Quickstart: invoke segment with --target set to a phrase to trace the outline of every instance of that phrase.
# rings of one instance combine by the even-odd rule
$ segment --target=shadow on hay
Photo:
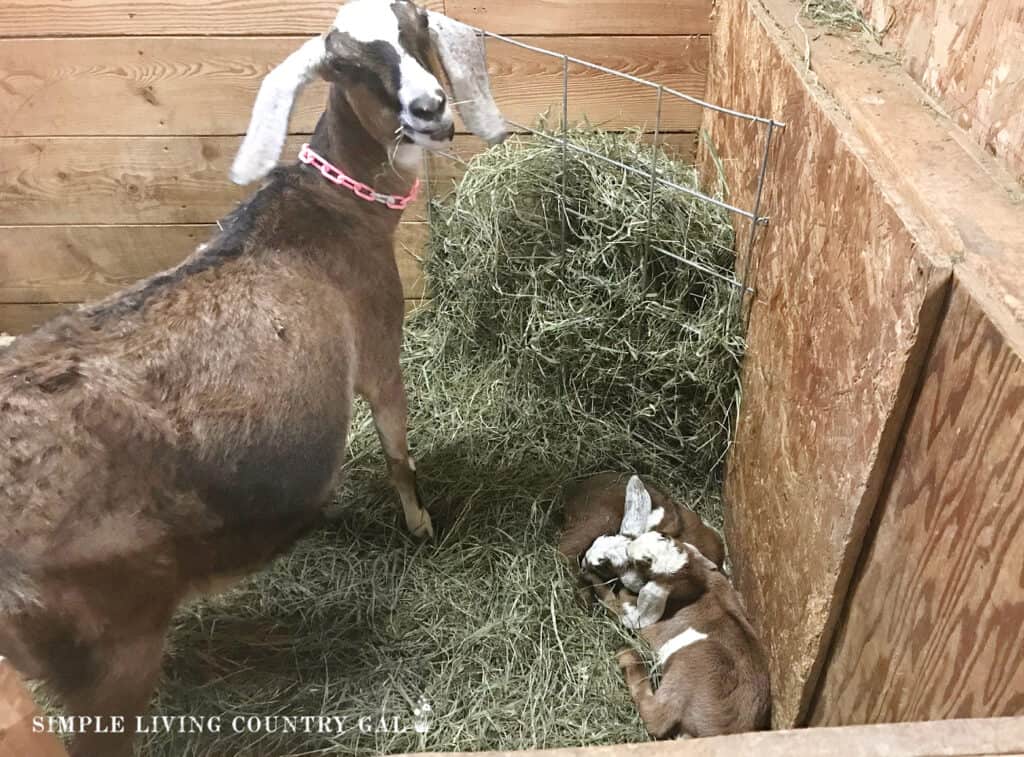
[[[376,464],[370,439],[366,455],[357,452],[330,522],[263,573],[224,596],[196,604],[178,618],[155,714],[221,716],[226,728],[232,717],[333,714],[350,717],[397,715],[406,731],[400,733],[286,734],[190,733],[150,738],[147,753],[165,755],[375,754],[416,749],[470,749],[486,743],[510,748],[530,744],[612,743],[644,737],[609,652],[620,645],[619,631],[601,615],[577,605],[572,580],[553,548],[560,514],[558,465],[531,455],[496,464],[478,451],[490,449],[486,437],[468,435],[423,450],[419,460],[422,494],[443,527],[435,544],[418,544],[404,533],[382,464]],[[412,710],[422,696],[431,703],[436,719],[427,735],[411,730]],[[524,480],[543,485],[535,491],[523,490]]]

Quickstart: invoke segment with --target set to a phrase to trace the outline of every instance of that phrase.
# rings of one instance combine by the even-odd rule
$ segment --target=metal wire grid
[[[509,119],[505,122],[516,131],[529,134],[562,146],[563,163],[567,160],[568,149],[615,166],[627,172],[650,178],[652,199],[659,184],[730,212],[746,220],[749,225],[742,276],[737,279],[735,272],[717,271],[669,250],[655,247],[659,253],[725,281],[744,294],[754,294],[750,279],[758,230],[769,222],[769,217],[762,214],[763,191],[766,181],[772,142],[776,132],[785,128],[785,124],[774,119],[743,112],[712,103],[651,81],[568,55],[552,51],[495,33],[477,29],[482,36],[541,55],[562,60],[561,135],[557,136]],[[662,135],[663,102],[666,96],[671,97],[726,116],[749,122],[764,130],[765,134],[757,168],[757,180],[751,207],[747,209],[660,176],[657,169],[659,139]],[[630,165],[572,143],[567,137],[569,122],[570,65],[580,66],[655,90],[656,98],[651,165],[649,169]],[[433,200],[429,161],[425,161],[428,211]],[[566,252],[565,222],[563,217],[561,248]],[[443,153],[445,157],[466,164],[458,155]],[[653,201],[648,209],[653,213]]]

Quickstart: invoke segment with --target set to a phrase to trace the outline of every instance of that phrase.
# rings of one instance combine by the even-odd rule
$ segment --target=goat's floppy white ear
[[[620,534],[626,536],[635,538],[647,532],[647,525],[652,509],[652,503],[651,498],[640,478],[635,475],[630,478],[626,488],[624,514],[620,529]]]
[[[309,40],[289,56],[264,78],[255,102],[250,123],[245,137],[231,169],[230,177],[233,182],[244,185],[263,178],[276,166],[285,142],[291,111],[298,93],[302,87],[315,77],[326,56],[325,37],[316,37]]]
[[[454,20],[440,13],[428,11],[428,20],[431,37],[450,84],[457,109],[467,127],[490,144],[498,144],[508,137],[505,120],[492,96],[486,64],[486,49],[482,35],[473,27]]]

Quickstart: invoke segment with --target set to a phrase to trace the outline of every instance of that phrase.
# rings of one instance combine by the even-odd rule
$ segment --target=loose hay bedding
[[[436,543],[418,544],[402,532],[371,422],[363,410],[353,424],[347,480],[338,496],[340,518],[229,595],[191,605],[177,617],[155,714],[221,717],[221,733],[162,733],[147,737],[146,753],[160,755],[358,755],[420,750],[510,749],[618,743],[646,738],[611,653],[627,639],[602,613],[576,602],[573,576],[555,554],[561,484],[570,477],[607,468],[650,473],[717,526],[721,521],[718,493],[742,346],[730,284],[662,253],[664,249],[718,272],[733,268],[732,232],[727,215],[675,191],[652,186],[649,181],[569,150],[563,176],[561,146],[515,139],[474,159],[458,190],[434,208],[427,272],[433,303],[410,318],[403,361],[411,405],[411,435],[425,501],[435,514],[441,533]],[[613,135],[581,128],[570,137],[590,149],[637,166],[648,166],[652,149],[633,135]],[[232,717],[346,716],[344,733],[283,733],[288,721],[263,720],[256,729],[235,733]],[[697,185],[693,171],[661,154],[657,170],[678,182]],[[423,697],[431,706],[429,729],[417,732],[413,713]]]

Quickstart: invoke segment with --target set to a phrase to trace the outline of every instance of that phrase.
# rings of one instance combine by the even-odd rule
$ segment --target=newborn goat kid
[[[680,545],[685,542],[694,543],[720,567],[724,559],[724,546],[719,535],[704,524],[696,512],[674,502],[653,486],[646,486],[638,476],[628,477],[614,472],[592,476],[567,488],[564,498],[565,506],[564,523],[558,549],[568,560],[579,562],[585,579],[589,574],[593,580],[606,581],[618,578],[633,592],[639,592],[643,584],[627,566],[626,549],[631,540],[648,531],[656,530],[673,538]]]
[[[345,450],[353,394],[368,400],[410,531],[421,537],[432,534],[431,520],[417,498],[414,468],[406,442],[407,409],[399,363],[404,302],[392,241],[403,208],[415,194],[421,148],[444,149],[455,131],[448,99],[439,83],[442,62],[467,125],[490,143],[504,138],[504,122],[489,95],[482,41],[474,30],[402,0],[353,0],[341,7],[329,32],[309,40],[266,77],[257,98],[251,123],[231,173],[242,184],[269,177],[252,199],[222,221],[221,231],[181,264],[101,303],[63,315],[0,352],[0,649],[24,675],[49,681],[72,715],[126,717],[126,734],[79,734],[71,753],[101,757],[130,754],[134,716],[143,712],[157,680],[167,625],[182,599],[259,568],[317,523]],[[299,162],[275,171],[296,94],[314,76],[331,82],[328,106]]]
[[[718,568],[690,543],[678,549],[673,541],[653,531],[636,539],[629,547],[628,557],[648,581],[634,605],[605,586],[596,588],[604,604],[634,628],[636,613],[656,613],[655,619],[642,627],[641,636],[656,653],[662,683],[654,692],[642,657],[633,649],[621,651],[618,658],[635,704],[648,732],[657,739],[685,734],[699,737],[766,729],[770,724],[770,692],[766,658],[734,588]],[[644,592],[649,592],[647,608],[641,608]]]

